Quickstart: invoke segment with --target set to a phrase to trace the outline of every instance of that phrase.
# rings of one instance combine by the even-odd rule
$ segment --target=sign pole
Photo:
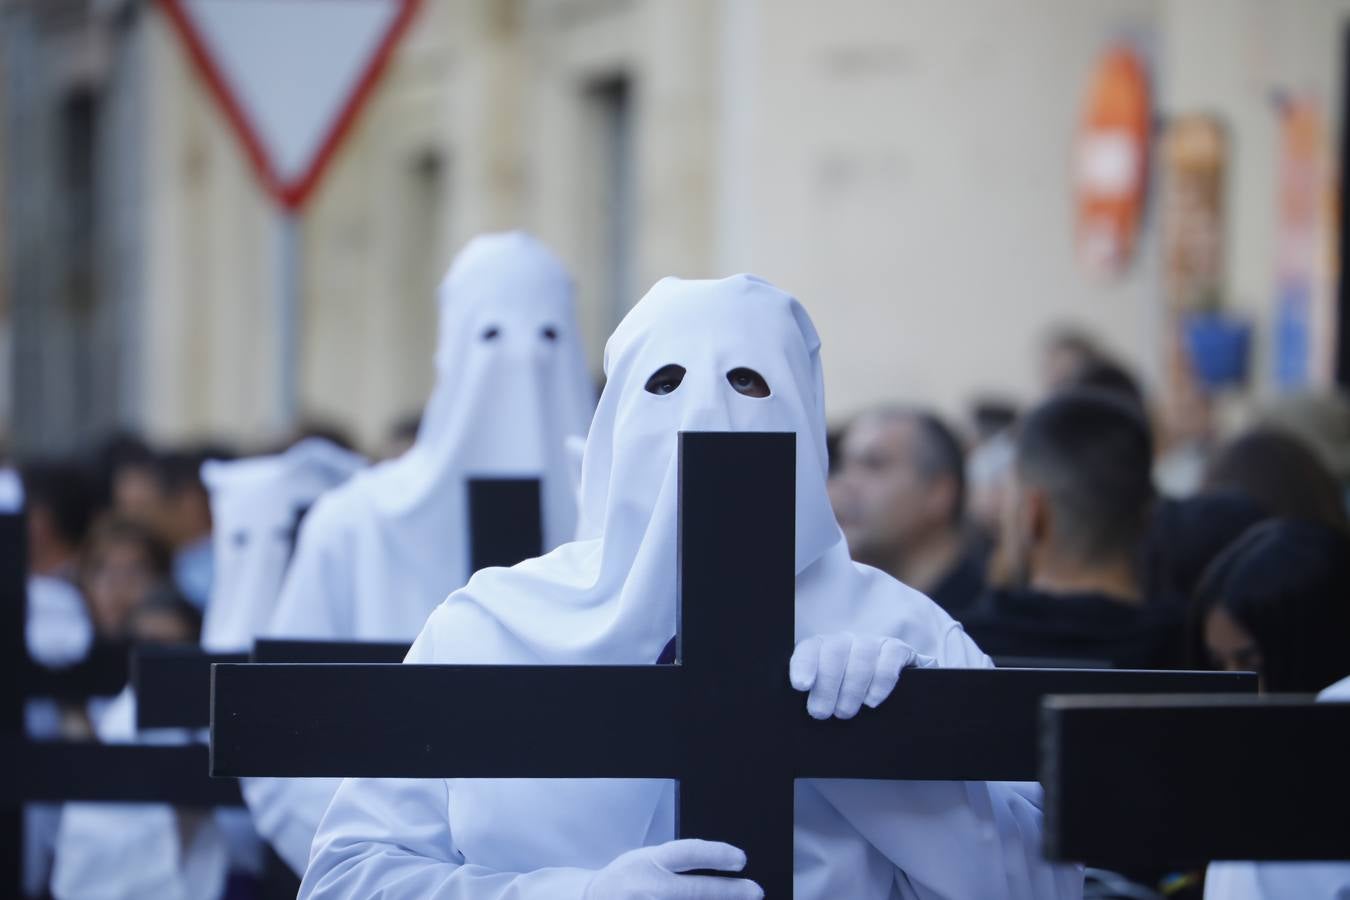
[[[275,285],[274,308],[274,347],[277,390],[273,411],[274,420],[271,424],[280,432],[290,430],[296,425],[298,412],[299,326],[302,280],[299,216],[296,210],[281,205],[275,218],[274,251]]]

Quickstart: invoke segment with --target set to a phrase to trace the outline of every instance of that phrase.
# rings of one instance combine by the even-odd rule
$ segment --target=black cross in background
[[[1046,693],[1237,692],[1255,690],[1254,677],[1223,673],[918,669],[905,672],[893,697],[854,720],[817,722],[807,716],[804,695],[790,689],[787,673],[795,636],[795,446],[793,434],[681,434],[678,665],[607,666],[216,665],[213,672],[212,773],[229,776],[665,778],[679,781],[678,833],[731,842],[748,852],[748,872],[774,899],[792,896],[793,781],[797,778],[1028,780],[1036,778],[1036,709]]]

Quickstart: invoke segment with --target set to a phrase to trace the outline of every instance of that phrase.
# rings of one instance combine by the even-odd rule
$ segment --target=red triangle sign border
[[[185,0],[159,0],[158,4],[182,40],[192,62],[229,122],[266,191],[286,210],[293,213],[299,210],[317,186],[323,173],[343,140],[352,127],[388,65],[399,42],[413,20],[423,0],[394,0],[399,8],[374,52],[359,74],[353,89],[342,103],[338,114],[329,126],[316,152],[299,177],[288,182],[281,179],[271,161],[255,128],[242,104],[234,95],[228,82],[184,6]]]

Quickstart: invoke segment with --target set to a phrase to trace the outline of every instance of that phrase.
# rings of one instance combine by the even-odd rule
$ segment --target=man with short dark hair
[[[1000,542],[1015,585],[988,593],[963,623],[982,648],[993,656],[1095,661],[1121,667],[1167,667],[1181,662],[1181,628],[1173,613],[1160,612],[1145,605],[1139,574],[1139,552],[1155,494],[1151,478],[1152,442],[1147,423],[1130,401],[1107,391],[1081,388],[1062,391],[1031,412],[1017,435],[1013,481],[1002,515]]]
[[[924,593],[957,618],[972,604],[983,590],[982,564],[969,553],[964,533],[965,493],[965,456],[956,435],[935,415],[922,410],[889,407],[868,411],[852,423],[841,439],[839,471],[830,495],[853,558],[883,571]]]
[[[93,511],[91,489],[83,468],[74,462],[59,460],[42,460],[23,466],[21,475],[28,511],[28,566],[30,574],[57,577],[73,584],[76,580],[76,571],[80,549],[88,530]]]

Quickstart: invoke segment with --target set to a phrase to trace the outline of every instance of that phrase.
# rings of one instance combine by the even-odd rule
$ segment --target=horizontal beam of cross
[[[1350,703],[1312,703],[1310,698],[1272,697],[1144,697],[1055,698],[1047,702],[1044,717],[1045,843],[1050,859],[1090,859],[1105,865],[1185,865],[1216,859],[1312,860],[1350,859],[1350,778],[1345,775],[1350,752]]]
[[[490,777],[592,778],[643,777],[680,778],[684,739],[668,712],[680,702],[680,666],[583,667],[372,665],[218,665],[213,672],[213,774],[235,776]],[[1248,674],[1132,671],[907,669],[895,693],[876,710],[864,710],[856,720],[818,722],[806,716],[804,694],[794,697],[802,712],[790,742],[778,750],[791,756],[799,777],[950,780],[1034,780],[1037,776],[1037,716],[1041,698],[1049,694],[1190,692],[1207,693],[1254,691],[1256,679]],[[524,722],[533,734],[547,736],[548,753],[509,737],[520,732]],[[440,714],[427,715],[428,698],[435,698]],[[782,691],[792,693],[784,670]]]
[[[410,647],[409,642],[339,641],[329,641],[298,639],[267,639],[259,638],[255,643],[250,659],[257,663],[400,663],[405,657]]]
[[[216,663],[240,663],[249,661],[248,653],[205,653],[198,645],[144,645],[137,648],[132,657],[132,682],[136,697],[137,728],[141,729],[164,728],[206,728],[210,722],[210,666]]]
[[[156,746],[86,742],[30,742],[24,739],[0,738],[0,753],[5,771],[13,775],[0,781],[0,807],[13,809],[25,802],[130,802],[165,803],[194,808],[241,804],[237,781],[208,777],[208,747],[201,745]]]

